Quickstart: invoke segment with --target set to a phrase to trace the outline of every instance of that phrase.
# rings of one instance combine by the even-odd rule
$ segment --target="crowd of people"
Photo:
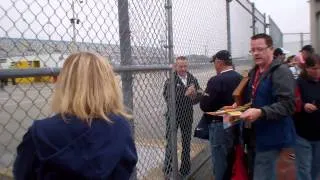
[[[191,168],[190,148],[193,131],[193,106],[199,103],[207,122],[208,138],[211,150],[212,170],[216,180],[231,180],[235,174],[234,167],[236,156],[235,147],[240,144],[246,154],[245,164],[247,179],[260,180],[276,180],[276,164],[281,152],[287,149],[292,149],[294,153],[289,155],[296,161],[297,180],[316,180],[320,178],[320,110],[320,57],[314,51],[311,45],[304,46],[297,55],[286,58],[286,51],[281,48],[274,48],[272,38],[266,34],[258,34],[251,37],[250,44],[250,52],[253,58],[254,64],[248,75],[249,79],[243,91],[243,103],[252,105],[239,115],[240,123],[225,127],[225,116],[205,114],[228,107],[235,108],[241,105],[234,102],[233,91],[241,84],[242,77],[234,68],[231,53],[226,50],[220,50],[210,60],[217,74],[209,79],[206,88],[202,90],[196,77],[188,71],[188,59],[183,56],[177,57],[174,66],[175,71],[173,79],[168,79],[164,85],[163,95],[168,107],[165,115],[166,123],[166,146],[163,170],[166,179],[170,179],[172,171],[173,129],[172,124],[176,125],[175,129],[180,129],[182,137],[182,149],[179,175],[183,178],[189,176]],[[57,80],[52,100],[52,111],[54,115],[39,121],[35,121],[24,136],[22,141],[17,149],[17,156],[14,164],[13,173],[16,180],[40,179],[129,179],[136,165],[138,157],[130,126],[131,115],[126,112],[123,104],[121,91],[111,66],[104,58],[96,54],[87,52],[80,52],[71,55],[67,58]],[[175,112],[169,112],[172,108],[170,102],[175,102]]]
[[[243,149],[246,153],[245,164],[247,179],[262,180],[276,180],[276,165],[281,153],[291,148],[291,152],[288,157],[296,162],[296,176],[298,180],[317,180],[320,175],[320,135],[317,131],[320,127],[320,92],[320,57],[314,51],[311,45],[304,46],[298,54],[286,58],[287,51],[282,48],[274,48],[272,38],[266,34],[258,34],[251,37],[250,50],[255,65],[248,73],[249,78],[242,97],[245,104],[250,103],[251,107],[245,111],[238,117],[242,122],[226,128],[224,121],[225,116],[212,116],[204,112],[213,112],[228,107],[236,108],[238,106],[234,100],[233,93],[241,81],[241,75],[234,70],[231,54],[226,50],[221,50],[214,55],[210,62],[214,65],[217,75],[210,78],[204,91],[199,87],[194,76],[188,72],[186,57],[177,58],[175,66],[176,73],[175,78],[176,118],[177,126],[181,126],[182,140],[182,158],[180,172],[182,177],[190,172],[190,160],[185,157],[191,158],[184,153],[190,153],[190,145],[184,142],[190,142],[191,130],[185,131],[183,125],[190,127],[192,123],[192,106],[200,101],[200,107],[204,113],[203,118],[207,120],[208,138],[212,154],[213,173],[216,180],[230,180],[235,176],[234,165],[236,157],[235,148],[238,144],[242,144]],[[165,85],[164,96],[168,100],[168,80]],[[170,177],[170,168],[164,168],[164,173]],[[170,158],[169,151],[166,151],[166,159]],[[167,117],[167,129],[171,127]],[[168,143],[173,137],[167,136]],[[169,167],[167,159],[164,167]],[[168,111],[171,105],[168,104]],[[189,138],[184,141],[184,137]]]

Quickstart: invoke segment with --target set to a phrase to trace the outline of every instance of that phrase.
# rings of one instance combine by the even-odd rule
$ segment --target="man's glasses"
[[[267,46],[267,47],[262,48],[264,47],[260,47],[253,49],[252,49],[248,52],[251,54],[256,53],[254,52],[260,53],[264,51],[271,46]]]

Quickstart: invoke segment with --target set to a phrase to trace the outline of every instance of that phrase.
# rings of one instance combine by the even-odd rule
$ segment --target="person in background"
[[[52,110],[55,114],[53,116],[40,120],[35,121],[24,136],[22,141],[17,148],[17,154],[13,168],[14,179],[19,180],[42,179],[57,179],[61,180],[82,179],[104,179],[125,180],[129,179],[134,169],[137,162],[137,154],[131,131],[129,120],[131,116],[125,112],[122,97],[122,93],[111,66],[103,57],[89,52],[78,52],[70,55],[65,61],[55,88],[52,100]]]
[[[256,180],[276,180],[276,163],[281,151],[287,148],[293,148],[295,141],[296,134],[293,122],[291,118],[295,108],[294,97],[294,91],[295,85],[292,73],[290,72],[289,68],[278,59],[274,59],[273,52],[273,40],[268,34],[258,34],[251,37],[251,48],[250,53],[252,54],[255,65],[253,69],[249,72],[248,95],[250,96],[246,99],[252,102],[252,107],[243,112],[240,116],[240,118],[252,124],[254,131],[256,148],[255,157],[253,179]]]
[[[231,54],[226,50],[221,50],[215,54],[212,58],[211,62],[214,64],[214,68],[216,69],[217,75],[209,79],[205,92],[200,101],[200,107],[202,111],[207,112],[211,112],[216,111],[226,106],[232,105],[234,101],[232,94],[234,90],[240,82],[242,77],[239,73],[233,70]],[[209,125],[209,138],[211,150],[211,157],[213,165],[213,173],[215,177],[215,180],[230,180],[232,176],[233,165],[234,159],[234,151],[235,143],[237,143],[238,132],[239,126],[237,125],[224,129],[223,122],[223,117],[219,116],[212,116],[208,115],[212,121]]]
[[[312,45],[305,45],[305,47],[304,45],[300,51],[301,55],[303,59],[303,61],[304,61],[314,53],[314,47],[313,49]]]
[[[192,134],[193,112],[193,106],[199,102],[200,92],[202,92],[197,79],[188,71],[188,59],[184,56],[178,56],[176,60],[174,67],[175,71],[174,74],[175,96],[176,118],[176,122],[177,128],[180,127],[182,139],[182,149],[181,158],[180,175],[183,177],[187,176],[190,172],[191,165],[190,152],[191,140]],[[163,95],[165,100],[167,104],[167,111],[165,115],[166,121],[166,139],[167,141],[165,153],[165,157],[163,171],[166,177],[168,179],[172,170],[172,159],[171,155],[172,151],[172,136],[171,134],[173,130],[171,127],[170,116],[169,111],[170,107],[171,87],[171,79],[167,79],[164,86]]]
[[[4,90],[5,82],[5,80],[1,79],[0,80],[0,89]]]
[[[297,56],[296,54],[296,58],[295,56],[297,62],[298,62],[299,67],[302,69],[304,65],[305,61],[305,59],[311,56],[314,52],[314,47],[313,49],[312,45],[305,45],[305,47],[304,45]]]
[[[3,90],[4,90],[4,87],[8,85],[8,79],[7,78],[3,78],[1,79],[0,80],[0,89]],[[3,69],[2,65],[1,67],[1,62],[0,64],[0,69]]]
[[[288,66],[294,77],[294,79],[297,79],[301,71],[301,70],[298,64],[299,62],[297,60],[296,56],[294,55],[290,56],[289,56],[286,61],[286,64],[288,64]]]
[[[280,59],[281,62],[285,63],[286,58],[286,54],[287,54],[290,52],[282,48],[276,48],[273,53],[274,59]]]
[[[294,79],[297,79],[298,78],[301,71],[301,70],[298,64],[299,62],[297,60],[296,55],[293,55],[289,56],[285,62],[288,66],[293,75]],[[295,153],[293,152],[289,152],[288,155],[289,159],[295,160]]]
[[[316,180],[320,178],[320,135],[319,131],[320,127],[320,56],[315,54],[305,59],[304,67],[297,81],[297,98],[296,109],[297,113],[294,115],[295,125],[297,133],[297,141],[295,150],[296,154],[297,178],[299,180]]]
[[[3,79],[0,79],[0,89],[3,90],[4,90],[5,85],[5,81],[7,80]],[[1,62],[0,64],[0,69],[2,69]]]

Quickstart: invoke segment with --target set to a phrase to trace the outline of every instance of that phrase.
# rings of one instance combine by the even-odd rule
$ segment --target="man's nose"
[[[252,56],[253,54],[254,56],[260,53],[256,50],[252,52]]]

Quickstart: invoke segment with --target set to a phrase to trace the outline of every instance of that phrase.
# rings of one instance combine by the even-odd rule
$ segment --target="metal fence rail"
[[[289,54],[295,55],[298,54],[298,53],[304,45],[308,45],[311,44],[311,34],[309,33],[304,33],[300,32],[302,33],[283,33],[283,47],[287,50],[291,52]]]
[[[139,161],[132,179],[163,179],[171,170],[164,167],[165,151],[166,146],[169,142],[171,146],[172,172],[170,176],[177,178],[179,169],[183,160],[181,155],[186,147],[182,145],[181,131],[177,128],[170,128],[171,142],[165,137],[168,126],[165,116],[168,104],[174,110],[174,100],[166,103],[162,94],[165,82],[169,78],[173,77],[172,67],[175,57],[182,55],[188,57],[190,72],[198,79],[200,86],[204,89],[209,78],[214,75],[213,67],[209,62],[210,57],[219,50],[229,48],[232,53],[237,71],[241,71],[250,67],[251,63],[248,53],[250,36],[255,33],[265,32],[265,16],[254,8],[253,4],[246,0],[218,0],[214,1],[206,0],[200,2],[189,0],[166,1],[150,0],[125,0],[111,1],[65,0],[49,1],[19,0],[15,1],[3,0],[0,6],[0,79],[5,85],[0,91],[0,175],[10,175],[17,147],[23,135],[34,120],[38,120],[50,116],[50,101],[54,86],[55,78],[59,73],[65,59],[70,53],[80,51],[91,51],[96,52],[107,58],[113,66],[118,75],[124,96],[124,102],[134,116],[133,127],[139,157]],[[202,162],[197,164],[193,161],[207,146],[207,142],[192,138],[190,145],[191,166],[190,175],[201,166]],[[199,107],[195,104],[193,113],[192,133],[202,114]],[[177,112],[171,110],[170,119],[171,127],[175,127],[176,122],[175,117]],[[187,125],[184,121],[181,126]]]

